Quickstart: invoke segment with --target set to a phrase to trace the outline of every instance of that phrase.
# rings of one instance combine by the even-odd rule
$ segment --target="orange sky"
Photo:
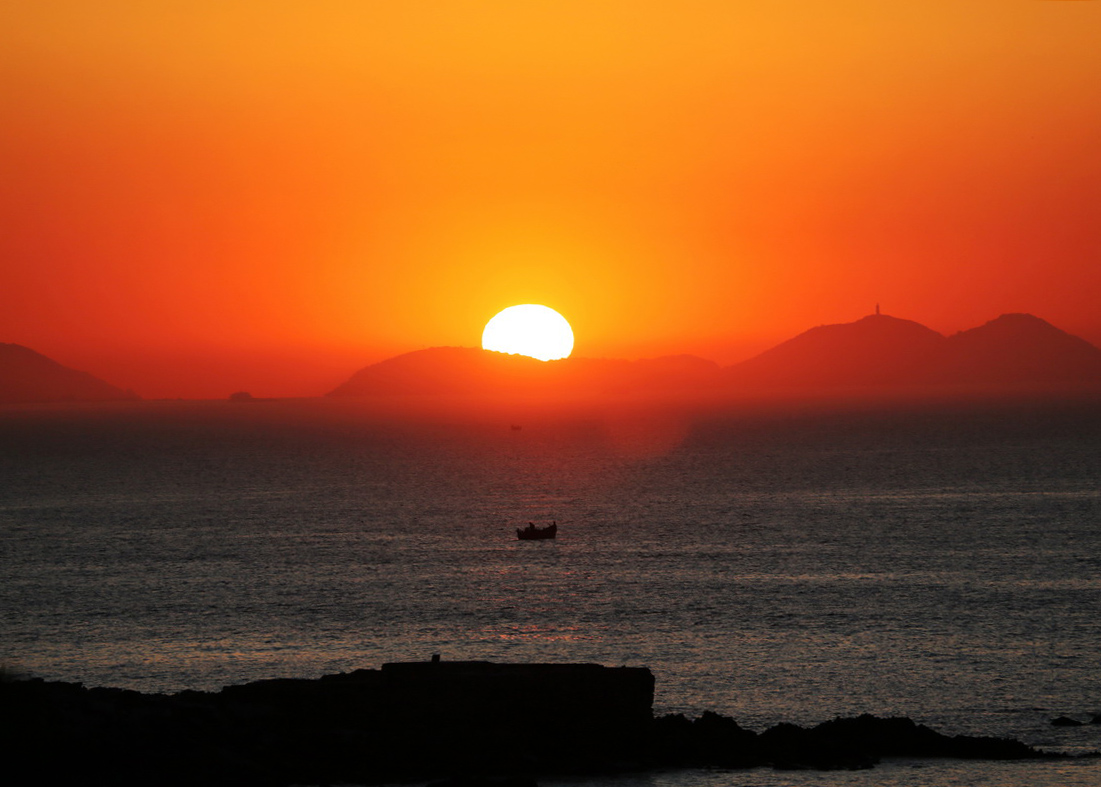
[[[950,334],[1011,311],[1029,311],[1101,344],[1101,3],[1030,0],[923,0],[919,3],[589,0],[450,2],[138,2],[34,0],[0,9],[0,341],[20,343],[147,396],[318,395],[371,361],[429,345],[478,345],[483,324],[504,306],[533,301],[556,307],[575,327],[577,355],[639,357],[682,351],[732,363],[817,324],[855,320],[875,307]]]

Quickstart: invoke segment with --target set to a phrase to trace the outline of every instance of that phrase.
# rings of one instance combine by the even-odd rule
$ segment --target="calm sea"
[[[276,676],[306,677],[429,657],[648,666],[657,677],[657,713],[714,710],[758,731],[782,721],[806,724],[862,713],[908,716],[943,732],[1009,736],[1069,753],[1101,749],[1101,726],[1053,727],[1049,720],[1062,714],[1086,721],[1101,711],[1101,404],[1097,400],[1040,404],[1026,401],[895,406],[788,403],[725,410],[589,407],[565,412],[508,404],[459,414],[396,415],[359,402],[161,402],[75,407],[19,407],[0,410],[0,662],[39,677],[154,691],[205,689]],[[893,762],[866,773],[682,772],[601,781],[626,787],[719,787],[723,785],[1101,784],[1101,762],[1052,764]],[[556,542],[518,542],[513,529],[531,522],[560,525]]]

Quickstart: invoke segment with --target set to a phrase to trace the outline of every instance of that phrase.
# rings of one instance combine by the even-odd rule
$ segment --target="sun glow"
[[[529,356],[544,361],[563,359],[571,354],[574,344],[573,331],[567,320],[556,311],[546,306],[534,304],[524,304],[506,308],[493,317],[485,326],[482,337],[482,346],[485,350]]]

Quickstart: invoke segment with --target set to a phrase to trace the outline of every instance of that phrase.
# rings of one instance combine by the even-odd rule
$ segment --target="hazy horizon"
[[[581,356],[640,359],[685,352],[726,364],[745,359],[814,325],[847,322],[881,307],[948,335],[1005,312],[1029,312],[1101,345],[1098,191],[1101,175],[1099,90],[1101,4],[1067,2],[885,4],[868,0],[775,6],[692,0],[686,4],[581,2],[388,4],[342,2],[274,7],[254,1],[182,6],[55,0],[7,5],[0,13],[0,94],[8,111],[1,132],[0,341],[17,343],[147,396],[217,396],[242,387],[269,396],[323,391],[355,368],[428,346],[474,346],[488,319],[518,302],[547,304],[570,320]]]
[[[251,357],[247,363],[228,363],[218,356],[159,354],[153,350],[138,356],[114,360],[131,373],[120,375],[126,379],[149,380],[169,368],[176,384],[164,381],[151,389],[122,384],[102,374],[98,369],[78,368],[121,389],[133,391],[144,399],[225,399],[231,392],[246,391],[261,398],[307,398],[327,395],[376,365],[407,357],[418,357],[426,350],[452,349],[463,350],[481,349],[476,346],[435,345],[401,352],[351,369],[334,356],[323,357],[301,356],[293,363],[276,361],[270,356]],[[852,322],[809,327],[799,333],[748,357],[726,364],[691,353],[677,352],[643,358],[617,358],[586,356],[575,352],[567,360],[595,363],[626,363],[631,365],[680,358],[694,358],[712,365],[716,371],[739,368],[748,362],[756,362],[825,329],[858,328],[881,314],[877,303],[877,311]],[[1015,315],[1004,314],[951,336],[945,336],[914,320],[883,314],[885,325],[912,325],[914,330],[923,329],[927,335],[939,335],[943,340],[981,331],[1003,322]],[[1045,388],[1052,390],[1097,387],[1086,380],[1060,386],[1058,379],[1046,380],[1021,380],[1026,389],[1041,390]],[[853,346],[843,360],[847,363],[859,361],[861,366],[875,365],[885,359],[877,357],[862,358],[860,354],[870,350],[877,354],[882,350]],[[784,398],[788,384],[778,380],[773,386],[750,382],[746,394],[758,397],[765,389],[774,388],[777,396]],[[1025,321],[1026,326],[1041,327],[1050,334],[1073,336],[1035,315],[1017,315],[1039,319]],[[818,387],[825,395],[845,379],[822,383],[804,382],[795,384],[807,393],[814,393]],[[907,361],[907,355],[919,348],[900,345],[895,348],[896,361],[911,364],[922,361],[918,356]],[[496,378],[490,369],[480,372],[485,375],[486,394],[490,392]],[[921,392],[922,381],[895,380],[895,387],[917,385],[916,392]],[[857,379],[849,381],[855,392],[869,383]],[[987,386],[996,394],[997,383],[975,381],[979,387]],[[724,384],[727,394],[737,394],[738,384]],[[477,370],[454,369],[461,376],[468,377]],[[698,385],[686,379],[684,384],[685,394]],[[531,373],[537,373],[543,361],[534,361]],[[602,385],[620,386],[624,383],[609,380]],[[119,368],[108,360],[103,365],[110,369]],[[936,395],[934,388],[924,393]],[[493,353],[508,357],[508,353]],[[32,346],[33,351],[45,355]],[[431,363],[426,355],[424,363]]]

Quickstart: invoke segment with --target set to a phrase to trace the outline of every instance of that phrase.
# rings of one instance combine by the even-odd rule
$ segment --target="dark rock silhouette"
[[[70,369],[22,345],[0,343],[0,403],[80,402],[135,400],[140,398],[131,391],[123,390],[109,384],[86,372]]]
[[[1065,716],[1061,716],[1051,720],[1052,726],[1063,727],[1078,727],[1083,726],[1084,723],[1078,720]]]
[[[693,721],[679,715],[652,718],[653,678],[648,669],[592,666],[433,661],[328,676],[315,680],[275,679],[228,687],[216,693],[188,691],[169,696],[32,679],[0,681],[0,731],[7,753],[0,763],[0,780],[10,785],[151,784],[273,785],[447,779],[440,787],[531,787],[533,776],[552,773],[590,773],[672,767],[866,768],[885,756],[1014,759],[1053,757],[1013,740],[943,735],[908,719],[865,717],[833,720],[809,729],[782,723],[760,734],[741,728],[734,720],[710,712]]]
[[[990,737],[946,736],[906,718],[881,718],[869,715],[852,718],[838,718],[811,728],[805,728],[789,723],[781,723],[759,734],[742,729],[731,719],[706,713],[698,720],[689,723],[682,715],[656,719],[657,745],[667,763],[694,766],[748,767],[766,765],[787,769],[800,768],[827,770],[869,768],[885,757],[944,758],[1006,760],[1029,759],[1049,756],[1017,741]]]
[[[684,767],[751,767],[762,764],[757,733],[741,728],[733,719],[706,711],[699,719],[690,720],[680,714],[666,716],[655,719],[652,730],[650,755],[654,761]]]
[[[426,787],[537,787],[537,781],[529,776],[494,777],[476,776],[457,776],[429,783]]]

